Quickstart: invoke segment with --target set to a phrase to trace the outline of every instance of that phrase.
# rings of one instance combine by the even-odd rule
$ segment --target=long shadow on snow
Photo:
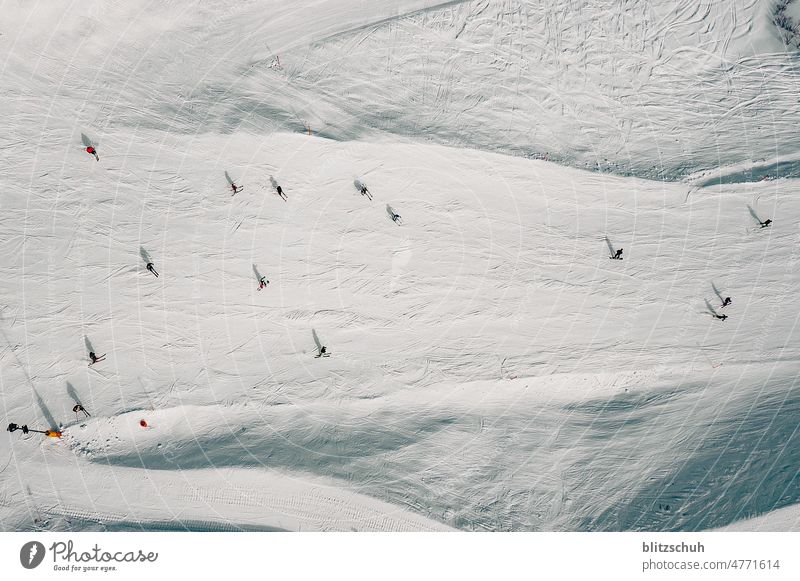
[[[369,423],[359,419],[345,418],[342,423],[310,422],[277,431],[268,425],[243,428],[233,433],[197,438],[176,443],[167,443],[159,449],[137,450],[122,455],[104,456],[95,460],[107,464],[154,469],[179,469],[184,470],[215,467],[249,467],[288,468],[343,478],[352,476],[351,465],[365,458],[389,453],[420,442],[458,421],[453,417],[428,417],[422,412],[401,425],[389,413],[369,415]]]
[[[800,502],[800,426],[797,419],[800,415],[800,380],[784,378],[767,380],[761,390],[709,402],[704,395],[681,402],[672,399],[677,392],[665,397],[656,395],[640,400],[626,396],[601,403],[573,406],[589,438],[606,439],[608,456],[631,452],[615,450],[614,440],[630,442],[631,431],[635,442],[640,437],[634,432],[641,430],[642,447],[631,454],[657,454],[659,443],[682,440],[690,443],[687,454],[660,465],[626,495],[595,515],[587,501],[585,509],[577,507],[576,521],[580,530],[696,531],[719,527],[789,505]],[[682,419],[670,429],[666,419],[669,414]],[[586,460],[586,474],[593,470],[591,458]],[[652,429],[663,422],[668,426],[666,430]]]

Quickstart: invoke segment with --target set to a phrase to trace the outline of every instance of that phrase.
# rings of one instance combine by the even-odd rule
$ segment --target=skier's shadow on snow
[[[85,336],[84,339],[86,348],[88,353],[96,352],[88,336]]]
[[[402,219],[399,214],[397,214],[389,204],[388,205],[387,203],[386,208],[387,213],[392,221],[398,224],[402,222]]]
[[[313,339],[317,348],[317,353],[321,353],[323,347],[321,343],[317,334],[316,330],[312,328],[312,333]]]
[[[764,224],[755,211],[750,205],[747,205],[748,210],[751,215],[761,227],[762,226]]]
[[[58,428],[58,424],[52,414],[35,388],[33,390],[36,400],[40,410],[48,423],[48,428],[55,430],[59,429]]]
[[[255,276],[257,282],[261,281],[262,276],[256,264],[252,265],[253,272]]]
[[[81,134],[81,138],[82,142],[85,147],[90,147],[94,146],[94,145],[92,141],[86,134],[82,133]]]
[[[273,189],[277,190],[277,189],[279,186],[278,182],[275,179],[271,174],[269,178]]]
[[[616,255],[616,251],[612,244],[608,238],[609,237],[605,237],[604,239],[608,247],[610,254],[612,257]]]
[[[81,404],[80,398],[76,391],[74,387],[70,382],[66,382],[68,396],[73,400],[75,404]]]
[[[353,183],[356,189],[360,194],[362,190],[364,187],[365,189],[365,184],[358,179],[356,178]]]
[[[140,255],[145,264],[152,262],[149,254],[141,245],[140,247]]]
[[[716,318],[720,317],[719,316],[715,309],[707,299],[704,299],[707,309],[710,314]]]
[[[231,186],[235,183],[234,182],[227,171],[225,171],[224,174],[227,182],[229,186]]]
[[[724,300],[719,290],[716,286],[714,282],[712,281],[711,285],[714,291],[720,302],[720,303],[724,302]]]

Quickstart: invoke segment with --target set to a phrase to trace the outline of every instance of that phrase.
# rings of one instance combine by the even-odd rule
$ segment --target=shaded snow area
[[[795,2],[602,0],[505,2],[365,1],[89,2],[2,4],[0,109],[7,128],[0,136],[0,403],[4,421],[63,431],[60,439],[18,432],[0,434],[0,529],[5,530],[653,530],[797,530],[800,501],[799,265],[800,151],[796,128],[800,60],[775,16],[798,17]],[[106,358],[88,367],[90,351]],[[99,162],[83,149],[96,146]]]

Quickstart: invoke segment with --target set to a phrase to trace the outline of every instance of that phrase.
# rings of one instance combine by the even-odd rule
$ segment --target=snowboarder
[[[105,354],[100,356],[97,356],[94,352],[90,352],[89,355],[91,362],[89,365],[90,366],[98,362],[101,362],[105,360]]]
[[[728,318],[728,316],[724,314],[720,315],[719,314],[715,314],[715,317],[720,320],[724,320],[723,321]]]
[[[622,260],[622,257],[623,249],[621,248],[616,251],[616,252],[612,257],[611,255],[611,259],[615,259]]]
[[[243,186],[238,186],[233,182],[231,182],[230,186],[232,190],[232,195],[234,195],[242,191],[243,190]]]
[[[288,199],[288,198],[283,191],[281,186],[279,184],[276,188],[276,190],[279,196],[285,201],[289,200]]]
[[[762,228],[769,227],[772,222],[772,220],[771,219],[767,219],[766,221],[760,223],[761,227]]]
[[[98,156],[96,149],[92,146],[90,145],[86,147],[86,152],[94,156],[97,162],[98,160],[99,162],[99,154]]]
[[[330,353],[327,353],[327,349],[325,346],[321,346],[319,350],[319,352],[316,358],[324,357],[328,357]]]
[[[731,297],[726,297],[723,301],[721,308],[723,308],[731,304],[732,302],[732,301]]]
[[[73,412],[76,413],[76,420],[77,418],[77,414],[82,412],[87,418],[91,416],[90,415],[81,404],[76,404],[73,408]]]
[[[147,270],[149,271],[157,277],[159,277],[159,275],[156,270],[155,271],[154,265],[152,262],[148,262],[146,266]]]
[[[266,278],[262,276],[259,280],[259,291],[265,288],[266,288],[267,284],[269,284],[269,281],[265,279]]]

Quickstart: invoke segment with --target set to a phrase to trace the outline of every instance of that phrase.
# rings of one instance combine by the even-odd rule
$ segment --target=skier
[[[327,351],[325,346],[322,346],[320,349],[318,357],[328,356],[327,355]]]
[[[262,276],[259,280],[259,291],[265,288],[266,288],[267,284],[269,284],[269,281],[265,279],[266,278]]]
[[[97,356],[94,352],[90,352],[89,355],[91,361],[90,366],[98,362],[101,362],[105,360],[105,355]]]
[[[232,190],[232,195],[234,195],[242,191],[243,190],[243,186],[238,186],[233,182],[231,182],[230,186]]]
[[[99,161],[99,156],[97,153],[96,149],[92,146],[91,145],[86,147],[86,152],[94,156],[97,161]]]
[[[402,219],[400,215],[396,213],[392,212],[391,215],[391,220],[392,218],[393,222],[398,223],[398,224],[402,222]]]
[[[766,221],[760,223],[762,228],[769,227],[772,222],[772,220],[771,219],[767,219]]]
[[[622,260],[622,257],[623,249],[621,248],[616,251],[615,255],[610,258],[615,259]]]
[[[19,426],[14,423],[10,423],[7,428],[7,431],[12,432],[17,430],[21,430],[25,434],[32,432],[44,434],[44,435],[50,437],[59,438],[63,435],[60,431],[54,430],[50,430],[41,431],[43,430],[30,429],[27,425]]]
[[[159,275],[156,270],[155,271],[154,265],[152,262],[148,262],[146,266],[147,270],[149,271],[157,277],[159,277]]]
[[[276,188],[276,190],[279,196],[285,201],[289,200],[288,199],[288,198],[283,191],[281,186],[279,184]]]
[[[90,415],[81,404],[76,404],[73,408],[73,412],[76,413],[76,417],[77,419],[77,414],[81,412],[84,413],[87,418],[91,416]]]
[[[728,316],[724,314],[720,315],[719,314],[715,314],[715,317],[720,320],[724,320],[723,321],[728,318]]]
[[[363,184],[360,191],[361,195],[368,197],[371,201],[373,199],[371,194],[368,190],[367,186]]]
[[[726,297],[723,301],[721,309],[731,304],[732,302],[731,297]]]

